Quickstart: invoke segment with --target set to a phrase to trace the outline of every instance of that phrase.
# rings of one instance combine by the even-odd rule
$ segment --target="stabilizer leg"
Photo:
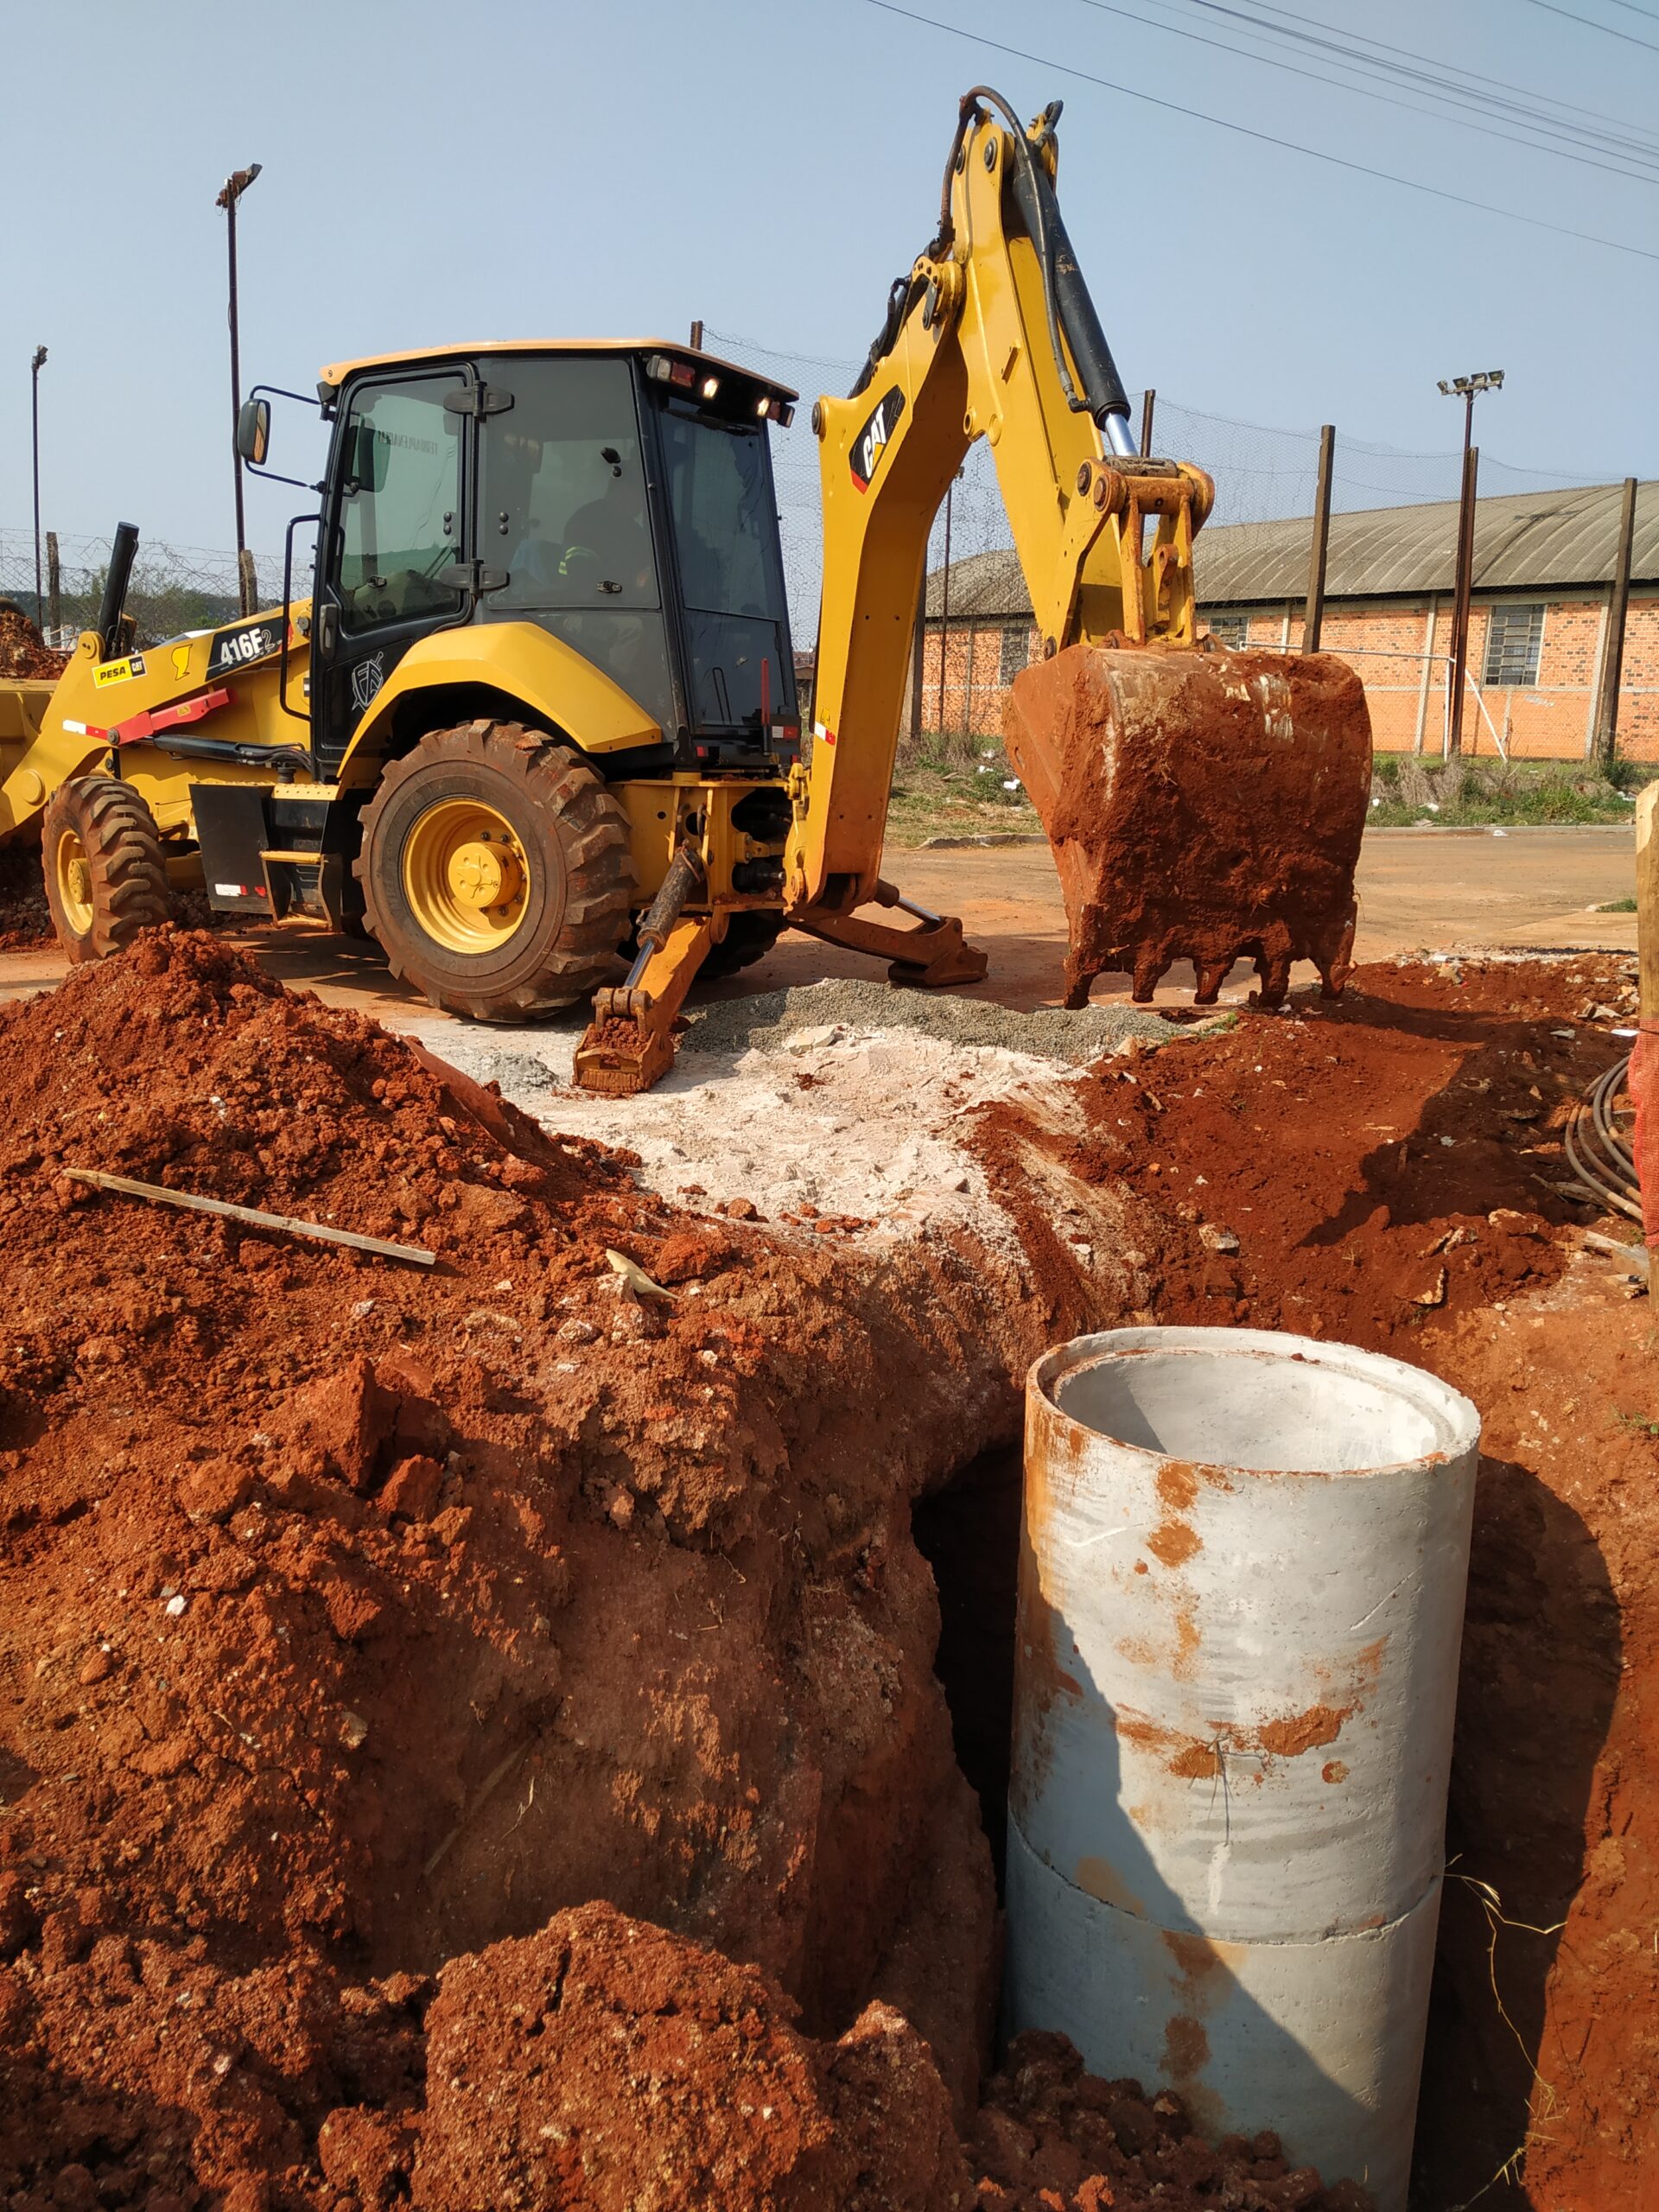
[[[884,881],[878,883],[874,898],[880,906],[898,908],[918,918],[917,927],[905,928],[811,904],[789,912],[789,925],[825,941],[888,960],[890,980],[896,984],[929,988],[942,988],[982,980],[987,971],[987,955],[965,942],[958,918],[939,916],[904,898],[896,887]]]

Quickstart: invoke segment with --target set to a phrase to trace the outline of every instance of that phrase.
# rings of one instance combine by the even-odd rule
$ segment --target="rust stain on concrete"
[[[1213,2138],[1223,2131],[1225,2115],[1221,2098],[1203,2079],[1211,2056],[1206,2019],[1233,1980],[1229,1967],[1240,1954],[1238,1948],[1190,1931],[1161,1930],[1160,1936],[1173,1961],[1172,2012],[1166,2024],[1160,2073],[1185,2101],[1195,2128]]]
[[[1328,1784],[1339,1784],[1347,1778],[1349,1769],[1344,1762],[1338,1759],[1325,1763],[1321,1770],[1322,1779]]]
[[[1145,1906],[1107,1859],[1096,1856],[1085,1856],[1079,1859],[1075,1869],[1075,1885],[1103,1904],[1141,1917],[1145,1917]]]
[[[1189,1524],[1175,1519],[1166,1519],[1147,1538],[1147,1548],[1166,1567],[1173,1568],[1185,1564],[1202,1548],[1202,1540]]]
[[[1279,1720],[1262,1723],[1254,1732],[1252,1746],[1272,1757],[1294,1758],[1334,1742],[1354,1707],[1335,1707],[1318,1703],[1300,1713]]]
[[[1196,1502],[1198,1492],[1198,1478],[1196,1470],[1189,1464],[1170,1459],[1161,1465],[1155,1479],[1155,1485],[1159,1497],[1169,1514],[1177,1515],[1189,1511]]]
[[[1216,1745],[1193,1740],[1166,1763],[1167,1771],[1179,1777],[1187,1779],[1207,1779],[1217,1777],[1222,1772],[1222,1756]]]

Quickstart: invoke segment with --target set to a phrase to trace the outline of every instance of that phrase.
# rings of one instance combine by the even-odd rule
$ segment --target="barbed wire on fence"
[[[216,627],[236,619],[240,610],[235,551],[187,546],[152,538],[141,541],[129,588],[126,610],[133,618],[141,647],[194,630]],[[70,636],[95,624],[111,552],[110,537],[59,534],[59,627]],[[35,541],[32,531],[0,528],[0,597],[12,599],[33,615],[35,593]],[[256,573],[264,594],[279,591],[283,564],[280,555],[256,556]],[[47,575],[42,563],[42,593]]]

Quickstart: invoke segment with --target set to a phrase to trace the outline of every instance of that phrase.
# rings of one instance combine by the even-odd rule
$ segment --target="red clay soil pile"
[[[0,679],[55,681],[67,664],[70,655],[48,648],[36,625],[11,600],[0,601]]]
[[[1382,964],[1359,969],[1339,1002],[1299,995],[1286,1014],[1245,1014],[1227,1032],[1100,1066],[1075,1092],[1087,1127],[1060,1131],[1001,1105],[982,1115],[977,1145],[1038,1262],[1059,1332],[1087,1322],[1096,1193],[1130,1189],[1141,1203],[1129,1303],[1144,1320],[1278,1327],[1386,1351],[1438,1373],[1473,1398],[1484,1424],[1449,1821],[1450,1859],[1418,2140],[1418,2185],[1422,2204],[1548,2205],[1555,2212],[1636,2205],[1659,2163],[1659,1389],[1649,1301],[1580,1234],[1583,1228],[1633,1241],[1637,1226],[1574,1202],[1560,1135],[1570,1105],[1626,1046],[1611,1031],[1634,1018],[1633,963],[1611,957]],[[1061,1169],[1077,1181],[1063,1207],[1053,1203]]]
[[[555,2207],[588,2212],[942,2212],[972,2201],[946,2094],[926,2045],[900,2013],[874,2002],[836,2042],[814,2042],[792,2024],[796,2009],[763,1974],[594,1904],[556,1916],[540,1932],[451,1961],[437,1976],[359,1981],[293,1960],[234,1977],[158,1943],[100,1937],[88,1955],[0,1970],[8,2050],[0,2110],[0,2168],[35,2177],[10,2196],[13,2212],[101,2204],[221,2205],[234,2212],[296,2202],[344,2209],[412,2203],[428,2212]]]
[[[1372,2199],[1357,2183],[1344,2181],[1325,2187],[1316,2170],[1293,2166],[1271,2130],[1249,2138],[1229,2135],[1213,2146],[1193,2131],[1182,2098],[1166,2089],[1149,2098],[1139,2081],[1088,2075],[1073,2046],[1061,2035],[1033,2031],[1014,2040],[1002,2070],[991,2081],[969,2146],[978,2183],[978,2212],[1170,2212],[1170,2208],[1211,2207],[1219,2212],[1367,2212]]]
[[[931,1665],[938,1619],[932,1580],[909,1538],[909,1499],[1017,1421],[1016,1381],[1043,1325],[1011,1273],[949,1243],[881,1262],[671,1209],[632,1185],[623,1157],[556,1138],[362,1020],[288,995],[213,938],[164,930],[0,1018],[0,2036],[15,2125],[0,2178],[24,2194],[48,2181],[70,2134],[107,2202],[195,2202],[245,2183],[283,2203],[320,2203],[322,2107],[402,2094],[376,2051],[419,2030],[414,1982],[597,1898],[767,1973],[816,2039],[843,2036],[874,2000],[892,2004],[926,2037],[951,2099],[970,2111],[995,1970],[990,1863]],[[429,1271],[99,1194],[63,1174],[85,1165],[434,1249]],[[150,2092],[130,2061],[149,2020],[188,2071]],[[630,1259],[670,1295],[629,1296],[607,1253]]]

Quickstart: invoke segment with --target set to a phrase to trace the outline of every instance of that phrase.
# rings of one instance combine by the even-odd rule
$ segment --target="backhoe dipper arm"
[[[947,486],[977,436],[991,442],[1003,501],[1046,655],[1079,639],[1192,642],[1192,535],[1214,496],[1209,479],[1196,468],[1136,458],[1124,392],[1063,227],[1054,192],[1056,105],[1025,130],[999,96],[981,86],[965,96],[945,175],[938,235],[893,289],[887,321],[852,396],[817,403],[825,535],[811,769],[797,785],[796,817],[786,857],[786,899],[792,923],[846,941],[848,931],[823,924],[870,900],[896,903],[878,870],[930,529]],[[1153,546],[1143,559],[1144,518],[1158,518]]]

